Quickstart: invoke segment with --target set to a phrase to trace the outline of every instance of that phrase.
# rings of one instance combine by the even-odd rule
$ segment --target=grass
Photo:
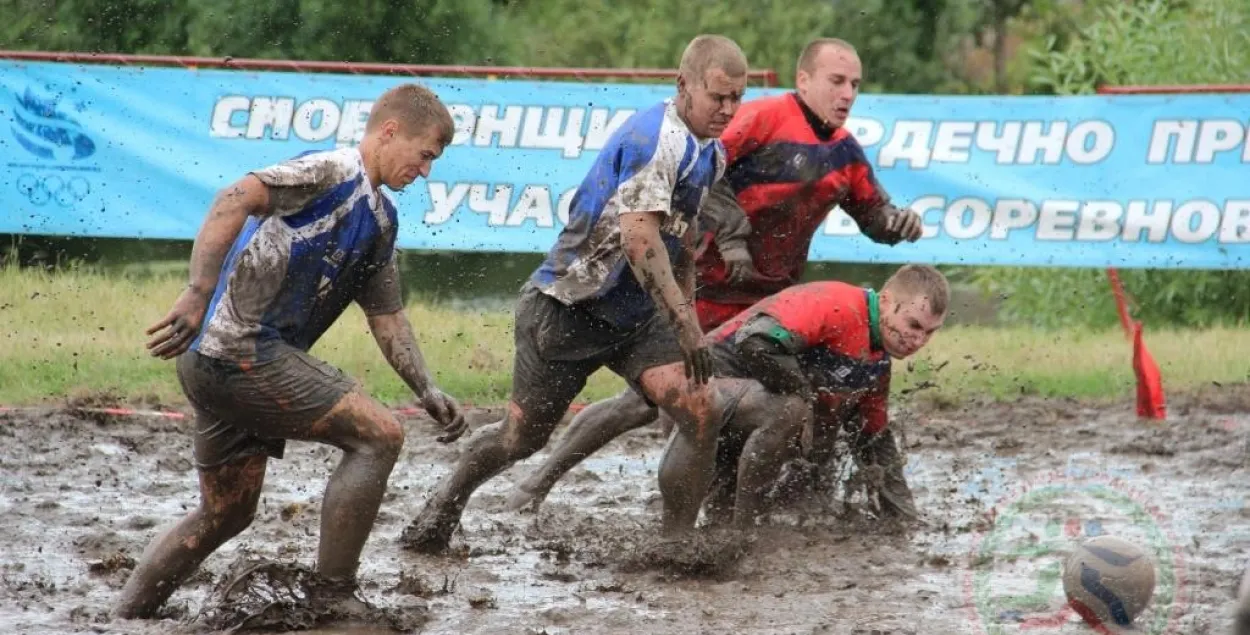
[[[51,402],[76,393],[110,393],[130,400],[182,404],[172,362],[146,356],[144,329],[164,315],[181,288],[183,277],[159,274],[147,276],[105,275],[82,270],[50,274],[0,266],[0,406],[29,405]],[[951,326],[942,332],[914,360],[896,365],[895,390],[936,383],[924,392],[927,399],[956,403],[974,395],[1002,400],[1028,395],[1092,398],[1124,398],[1132,395],[1131,347],[1119,331],[1089,332]],[[469,312],[412,302],[407,309],[425,355],[442,388],[466,403],[497,404],[506,400],[510,384],[512,344],[511,312]],[[1244,329],[1220,328],[1198,331],[1147,330],[1146,342],[1163,373],[1166,390],[1190,390],[1211,382],[1229,383],[1250,380],[1244,351],[1250,351],[1250,332]],[[311,351],[360,379],[373,394],[388,404],[411,403],[412,395],[384,361],[368,332],[362,314],[354,305]],[[603,369],[592,378],[579,400],[595,400],[619,391],[624,383]]]

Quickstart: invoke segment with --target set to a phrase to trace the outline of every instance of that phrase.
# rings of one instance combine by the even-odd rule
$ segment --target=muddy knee
[[[199,513],[202,519],[202,531],[201,535],[213,542],[222,542],[243,532],[254,520],[258,501],[240,491],[236,496],[229,498],[211,499],[201,503]]]
[[[225,537],[233,537],[243,532],[254,521],[256,510],[255,506],[249,507],[231,510],[225,515],[218,518],[217,523],[216,531]]]
[[[563,417],[563,412],[558,413],[551,407],[540,407],[527,411],[515,406],[510,406],[508,416],[502,421],[487,428],[498,428],[498,441],[508,462],[522,461],[532,455],[545,446],[556,426]],[[486,434],[483,438],[495,436],[493,434]]]
[[[641,421],[652,421],[659,416],[660,411],[658,407],[651,404],[637,390],[628,390],[619,396],[615,405],[616,416]]]
[[[405,432],[401,424],[394,417],[389,417],[378,423],[377,440],[377,450],[383,452],[397,456],[402,449],[405,439]]]
[[[361,440],[356,449],[380,457],[387,457],[393,460],[398,457],[405,441],[405,433],[403,427],[393,416],[374,417],[361,421],[357,424],[362,428]]]
[[[515,462],[523,460],[531,456],[544,447],[550,434],[531,433],[525,434],[504,434],[503,445],[509,462]]]

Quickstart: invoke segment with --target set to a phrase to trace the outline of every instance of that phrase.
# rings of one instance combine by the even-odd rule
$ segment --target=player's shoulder
[[[746,101],[740,106],[737,114],[746,114],[758,116],[791,116],[798,108],[797,98],[793,92],[784,92],[776,94],[763,96]]]
[[[803,283],[789,287],[782,292],[797,297],[801,297],[816,300],[822,300],[838,298],[859,294],[863,294],[865,290],[861,287],[846,282],[835,280],[817,280]]]
[[[845,122],[843,125],[838,127],[830,139],[829,143],[839,145],[846,151],[852,153],[859,161],[866,161],[865,153],[861,144],[851,131]]]
[[[670,99],[638,112],[617,131],[614,141],[616,155],[622,157],[624,165],[635,165],[655,163],[670,170],[676,170],[683,159],[696,144],[693,136],[678,115]]]
[[[360,178],[363,173],[363,164],[357,149],[349,147],[333,149],[307,151],[273,164],[251,171],[267,185],[282,187],[310,187],[316,189],[325,189]]]

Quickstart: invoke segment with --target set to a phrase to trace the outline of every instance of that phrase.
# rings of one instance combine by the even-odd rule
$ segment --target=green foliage
[[[1039,92],[1062,95],[1094,93],[1099,85],[1157,85],[1164,84],[1233,83],[1250,80],[1250,4],[1241,0],[1150,0],[1142,3],[1105,2],[1094,4],[1087,24],[1066,47],[1060,46],[1056,35],[1049,36],[1046,47],[1031,52],[1035,68],[1030,84]]]
[[[1084,326],[1098,328],[1111,327],[1119,321],[1106,270],[1099,269],[1045,269],[1006,267],[1000,268],[986,267],[967,270],[968,279],[984,292],[991,294],[1001,301],[999,319],[1005,323],[1051,328]],[[1207,327],[1219,325],[1245,325],[1250,318],[1250,275],[1241,271],[1134,270],[1119,270],[1119,276],[1130,297],[1130,311],[1133,317],[1147,324],[1192,327]]]
[[[1135,85],[1229,83],[1250,80],[1250,4],[1242,0],[1189,0],[1182,2],[1159,0],[1131,3],[1106,0],[1087,7],[1083,27],[1064,43],[1052,35],[1043,48],[1032,52],[1033,69],[1031,83],[1038,92],[1067,95],[1093,93],[1099,85]],[[986,268],[968,271],[969,278],[981,289],[1002,299],[1001,319],[1016,323],[1047,327],[1112,325],[1118,320],[1105,271],[1083,269]],[[1152,325],[1207,326],[1218,323],[1245,324],[1250,318],[1250,271],[1127,270],[1119,272],[1125,288],[1133,299],[1132,316]]]
[[[510,63],[515,40],[508,37],[502,9],[489,0],[364,0],[346,3],[335,0],[273,0],[265,3],[240,0],[62,0],[58,1],[0,0],[0,7],[16,19],[0,25],[0,43],[9,48],[63,51],[93,51],[119,53],[182,54],[310,60],[444,64]]]
[[[511,6],[508,17],[520,42],[519,63],[529,66],[642,67],[675,68],[685,44],[700,33],[718,33],[733,38],[744,50],[752,67],[775,69],[782,85],[792,87],[797,55],[810,39],[825,36],[846,38],[858,48],[865,68],[864,92],[935,92],[965,89],[941,55],[949,48],[941,45],[965,30],[972,18],[962,10],[974,0],[949,0],[941,4],[916,0],[867,0],[852,4],[813,0],[763,0],[751,3],[737,3],[729,11],[723,3],[700,0],[681,3],[664,0],[640,0],[624,5],[606,0],[532,0]]]

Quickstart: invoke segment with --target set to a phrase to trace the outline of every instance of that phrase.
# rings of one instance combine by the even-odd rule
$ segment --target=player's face
[[[880,323],[883,347],[892,358],[902,359],[913,355],[925,346],[936,331],[943,326],[945,315],[933,315],[929,301],[926,297],[916,296],[897,302],[891,302],[882,307]]]
[[[679,91],[685,94],[685,116],[687,125],[696,136],[703,138],[719,137],[728,125],[741,104],[747,81],[746,77],[732,78],[719,68],[712,68],[705,73],[704,81],[700,83],[679,81]]]
[[[423,131],[411,137],[406,136],[397,125],[389,134],[384,134],[380,152],[380,163],[382,182],[393,191],[400,191],[419,178],[428,178],[435,160],[441,156],[443,150],[438,129],[434,126],[429,126]]]
[[[862,76],[861,62],[855,53],[833,46],[826,46],[816,55],[811,73],[800,70],[796,77],[796,86],[803,101],[824,121],[835,128],[845,124],[858,94]]]

